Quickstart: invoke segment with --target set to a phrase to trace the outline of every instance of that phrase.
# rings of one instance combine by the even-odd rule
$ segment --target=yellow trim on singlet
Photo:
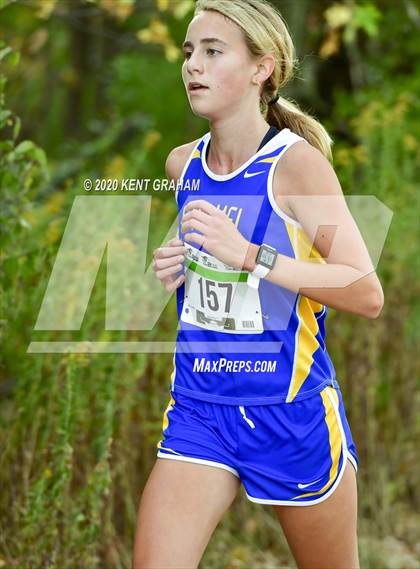
[[[259,160],[258,160],[254,163],[273,163],[274,161],[278,156],[279,155],[274,155],[276,156],[269,157]]]
[[[292,402],[310,373],[311,366],[313,365],[313,356],[319,347],[319,343],[316,337],[319,331],[318,321],[315,315],[323,309],[323,304],[299,294],[296,305],[296,312],[298,319],[298,325],[295,337],[295,347],[292,373],[286,402]],[[311,242],[303,228],[300,228],[286,221],[285,224],[296,259],[306,261],[316,259],[317,262],[326,263],[326,262]]]
[[[341,454],[342,440],[338,419],[332,402],[327,394],[327,390],[330,389],[338,410],[339,408],[338,396],[335,388],[329,386],[321,391],[320,394],[322,398],[325,410],[325,419],[328,429],[331,460],[331,465],[329,473],[329,478],[325,485],[320,490],[313,492],[304,493],[293,497],[291,500],[322,494],[329,488],[336,478],[338,473],[339,462]],[[346,460],[344,456],[342,460]]]

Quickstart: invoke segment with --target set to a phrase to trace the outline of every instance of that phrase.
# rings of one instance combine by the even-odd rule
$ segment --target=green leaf
[[[376,36],[378,33],[378,24],[382,17],[382,14],[378,10],[373,4],[365,4],[363,5],[355,6],[354,11],[353,21],[356,27],[363,30],[370,36]]]
[[[42,148],[38,147],[34,147],[34,157],[43,168],[47,168],[47,159],[45,151]]]
[[[13,140],[16,140],[20,132],[21,126],[21,121],[19,117],[15,116],[15,122],[13,130]]]
[[[9,46],[7,46],[0,50],[0,61],[2,61],[8,55],[13,52],[13,49]]]
[[[4,128],[8,119],[12,114],[13,113],[9,110],[2,110],[4,111],[0,111],[0,129]]]
[[[33,151],[35,148],[35,146],[33,142],[29,140],[24,140],[16,146],[15,150],[15,154],[18,155],[25,154],[25,153]]]
[[[20,52],[18,51],[14,51],[11,55],[9,62],[13,67],[17,66],[20,60]]]

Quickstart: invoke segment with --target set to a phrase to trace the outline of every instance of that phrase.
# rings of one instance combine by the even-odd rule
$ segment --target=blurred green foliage
[[[33,330],[74,197],[84,194],[83,179],[163,178],[165,158],[171,148],[197,138],[207,130],[206,122],[190,113],[180,74],[179,48],[191,16],[191,0],[124,1],[40,0],[19,3],[2,0],[0,60],[0,290],[2,355],[0,371],[0,488],[0,566],[25,568],[129,568],[138,501],[155,458],[172,369],[172,356],[156,354],[32,354],[27,351],[31,340],[142,341],[142,332],[105,331],[106,262],[101,266],[81,330],[70,332]],[[377,271],[384,288],[385,306],[378,320],[370,321],[330,309],[327,337],[361,463],[358,476],[360,556],[363,569],[398,569],[418,567],[418,430],[418,245],[419,87],[418,6],[412,1],[371,0],[367,2],[277,1],[290,28],[302,63],[298,79],[286,91],[306,109],[315,112],[334,138],[334,166],[346,195],[375,195],[395,213]],[[201,567],[239,569],[294,566],[288,547],[272,512],[246,500],[242,493],[216,530]],[[160,244],[177,211],[171,192],[154,193],[148,252]],[[175,338],[176,312],[173,298],[149,338]]]

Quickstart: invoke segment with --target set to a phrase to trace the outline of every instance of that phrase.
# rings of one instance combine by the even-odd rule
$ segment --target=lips
[[[208,87],[200,83],[196,82],[189,82],[188,85],[188,91],[192,92],[197,91],[203,90],[204,89],[208,89]]]

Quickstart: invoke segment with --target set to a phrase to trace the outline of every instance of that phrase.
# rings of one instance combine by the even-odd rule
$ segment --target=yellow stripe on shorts
[[[164,432],[167,428],[169,424],[169,422],[168,413],[173,409],[176,402],[171,394],[170,400],[164,413],[163,417],[162,428],[162,432]],[[166,450],[174,453],[175,454],[181,455],[181,453],[179,453],[167,447],[163,447],[161,443],[164,441],[164,438],[157,443],[156,448]]]
[[[326,412],[325,421],[326,421],[329,433],[329,439],[331,458],[332,463],[330,468],[329,479],[325,485],[318,491],[300,494],[292,498],[292,500],[322,494],[328,489],[336,478],[338,471],[339,462],[341,453],[342,441],[339,425],[335,410],[331,401],[327,393],[328,388],[333,396],[335,402],[338,410],[339,405],[338,398],[335,388],[328,386],[320,392]]]

